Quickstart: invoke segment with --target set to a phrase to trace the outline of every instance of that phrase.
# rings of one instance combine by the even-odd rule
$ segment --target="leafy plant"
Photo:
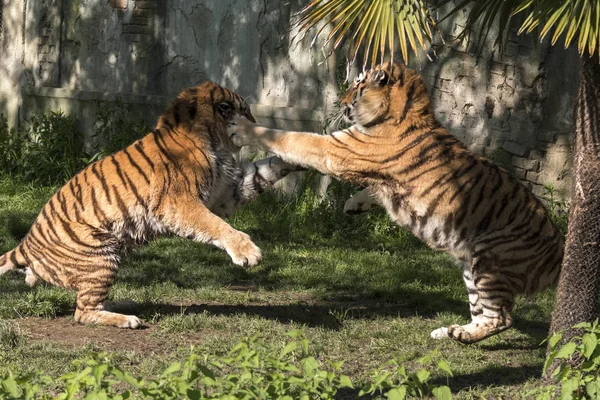
[[[31,116],[26,122],[24,126],[18,129],[9,129],[3,117],[0,123],[0,172],[21,178],[26,181],[51,185],[67,180],[79,170],[85,166],[85,155],[81,133],[76,129],[74,119],[60,111],[52,111],[48,113]]]
[[[0,116],[0,174],[12,176],[24,181],[47,185],[62,184],[87,165],[125,147],[144,135],[149,130],[142,121],[132,121],[127,118],[131,110],[132,106],[119,100],[115,103],[108,103],[101,107],[97,115],[96,130],[93,136],[98,142],[91,154],[85,150],[83,136],[76,127],[75,120],[72,116],[65,115],[61,110],[31,116],[24,125],[17,129],[8,127],[6,117]]]
[[[550,184],[544,186],[544,192],[541,197],[546,203],[550,217],[554,223],[564,234],[567,232],[568,224],[568,214],[569,210],[567,202],[561,199],[556,189]]]
[[[45,399],[54,398],[68,400],[76,398],[91,399],[188,399],[334,399],[341,388],[354,389],[354,385],[349,377],[340,373],[343,362],[330,362],[324,370],[315,357],[310,354],[309,343],[301,330],[287,332],[291,340],[278,350],[267,347],[256,335],[238,342],[223,356],[206,354],[194,348],[183,362],[174,362],[157,377],[149,378],[138,377],[116,366],[111,357],[105,354],[95,354],[84,360],[76,360],[73,364],[73,371],[56,379],[45,376],[25,376],[15,377],[12,373],[0,377],[0,399]],[[452,374],[448,365],[437,352],[417,360],[424,367],[415,373],[407,373],[404,367],[395,362],[390,362],[372,374],[372,382],[359,392],[359,396],[385,393],[388,399],[402,399],[409,395],[421,397],[432,394],[439,399],[452,398],[448,386],[436,386],[431,383],[431,371],[443,372],[447,377]]]
[[[440,373],[446,376],[447,378],[452,376],[452,372],[447,362],[441,358],[439,353],[437,350],[417,360],[417,363],[423,367],[418,370],[413,372],[407,371],[406,367],[395,360],[391,360],[379,368],[371,374],[371,382],[364,386],[359,393],[359,396],[366,395],[378,395],[380,399],[383,394],[387,399],[397,400],[405,399],[408,396],[419,397],[432,396],[439,400],[452,398],[450,388],[446,385],[438,386],[431,382],[432,377],[435,372]]]
[[[597,319],[594,323],[581,323],[572,327],[579,330],[584,334],[575,337],[567,343],[561,343],[563,336],[562,332],[555,333],[548,340],[550,351],[544,366],[544,373],[548,372],[554,363],[558,363],[558,367],[554,369],[551,375],[560,385],[548,385],[541,389],[537,389],[529,393],[528,396],[535,396],[536,400],[550,400],[560,394],[560,398],[577,400],[592,399],[600,399],[600,327]]]
[[[2,115],[0,115],[0,171],[6,174],[14,175],[15,172],[20,164],[23,157],[23,153],[25,146],[26,138],[22,131],[19,131],[13,128],[9,128],[6,118]]]
[[[99,109],[96,115],[95,131],[93,136],[97,141],[95,148],[91,156],[87,161],[90,163],[109,155],[126,147],[146,134],[150,130],[144,122],[140,120],[131,120],[129,117],[133,107],[132,105],[124,102],[119,98],[115,102],[109,103],[104,103]]]

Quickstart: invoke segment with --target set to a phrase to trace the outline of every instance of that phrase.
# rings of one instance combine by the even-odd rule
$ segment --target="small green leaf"
[[[573,399],[573,394],[579,387],[579,383],[577,379],[576,378],[572,378],[572,379],[567,380],[562,383],[561,398],[561,400],[569,400]]]
[[[360,390],[358,396],[361,397],[366,394],[373,394],[376,389],[376,388],[372,383],[368,383]]]
[[[560,348],[557,353],[555,357],[556,358],[562,359],[566,359],[572,356],[574,353],[576,349],[577,345],[573,342],[569,342]]]
[[[438,369],[443,371],[447,373],[449,376],[453,376],[451,369],[448,363],[444,360],[440,360],[437,364]]]
[[[339,383],[340,387],[354,388],[352,382],[349,377],[345,375],[341,375],[339,379]]]
[[[586,386],[586,391],[590,397],[590,398],[595,399],[599,398],[600,396],[600,376],[593,381],[587,383]]]
[[[406,397],[406,387],[404,386],[399,386],[401,387],[391,389],[386,393],[386,397],[391,400],[404,400]]]
[[[279,356],[281,358],[293,351],[297,348],[297,343],[295,342],[289,342],[280,353]]]
[[[317,360],[313,357],[310,357],[303,359],[301,363],[306,376],[314,376],[318,368]]]
[[[113,368],[111,372],[117,379],[123,382],[125,382],[129,384],[134,387],[139,388],[140,386],[140,381],[139,381],[131,375],[129,373],[125,372],[118,368]]]
[[[430,372],[424,369],[420,369],[416,374],[416,376],[419,382],[425,382],[429,379],[430,375]]]
[[[592,355],[598,344],[598,340],[597,336],[593,333],[587,333],[583,335],[582,340],[582,344],[584,348],[584,356],[586,359],[590,357]]]
[[[440,386],[432,389],[432,393],[436,399],[441,400],[448,400],[452,399],[451,389],[447,386]]]
[[[7,392],[13,397],[17,397],[18,395],[17,384],[15,380],[11,374],[10,376],[2,381],[2,385]]]
[[[99,364],[101,365],[96,365],[93,369],[93,375],[96,381],[96,386],[100,386],[103,377],[108,368],[108,365],[104,364]]]
[[[165,370],[162,375],[164,376],[172,374],[180,370],[181,368],[181,364],[180,362],[176,362],[172,364],[166,369]]]
[[[297,330],[292,330],[287,332],[284,334],[294,339],[298,339],[301,335],[301,332]]]

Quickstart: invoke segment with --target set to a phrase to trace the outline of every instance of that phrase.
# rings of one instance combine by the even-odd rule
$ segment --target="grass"
[[[545,351],[539,344],[547,334],[554,294],[551,290],[532,298],[519,298],[515,307],[515,328],[474,345],[466,346],[450,341],[435,341],[429,337],[430,330],[453,323],[466,323],[469,317],[467,298],[460,271],[448,255],[430,250],[409,234],[394,225],[380,212],[348,218],[341,211],[343,203],[334,201],[319,202],[308,194],[296,200],[284,201],[267,194],[239,212],[230,221],[235,227],[250,234],[263,251],[264,260],[261,266],[246,270],[234,266],[224,251],[177,237],[161,239],[138,249],[125,258],[109,300],[122,302],[123,312],[135,313],[146,321],[148,329],[128,331],[107,327],[77,325],[72,321],[75,293],[46,285],[30,290],[24,283],[22,275],[8,274],[0,278],[0,371],[43,372],[56,376],[70,371],[70,361],[97,351],[109,351],[121,366],[152,377],[170,363],[179,358],[194,344],[217,355],[246,335],[261,333],[269,346],[280,347],[286,340],[285,331],[303,328],[319,361],[344,360],[343,372],[356,380],[366,379],[370,371],[392,358],[409,363],[438,347],[451,366],[455,376],[448,381],[456,398],[515,398],[535,386],[541,372]],[[56,188],[34,186],[3,179],[0,183],[0,252],[8,251],[22,239],[38,212]],[[343,196],[348,189],[336,186]]]

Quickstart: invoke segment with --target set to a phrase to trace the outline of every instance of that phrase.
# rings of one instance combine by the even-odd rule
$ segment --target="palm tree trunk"
[[[590,58],[584,56],[582,64],[577,102],[575,112],[575,129],[573,133],[573,181],[570,213],[564,260],[557,290],[556,302],[552,317],[550,333],[566,329],[564,339],[568,340],[576,334],[570,327],[579,322],[592,321],[598,317],[598,298],[600,286],[600,63],[597,55]]]

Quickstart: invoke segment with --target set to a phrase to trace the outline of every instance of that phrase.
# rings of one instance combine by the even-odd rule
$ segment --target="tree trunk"
[[[564,259],[557,290],[556,302],[552,317],[550,333],[565,329],[564,339],[568,340],[576,334],[570,327],[577,323],[585,321],[591,322],[598,317],[598,298],[600,286],[600,67],[598,55],[591,58],[583,56],[577,102],[575,110],[575,128],[573,134],[573,182],[571,196],[571,205]]]

